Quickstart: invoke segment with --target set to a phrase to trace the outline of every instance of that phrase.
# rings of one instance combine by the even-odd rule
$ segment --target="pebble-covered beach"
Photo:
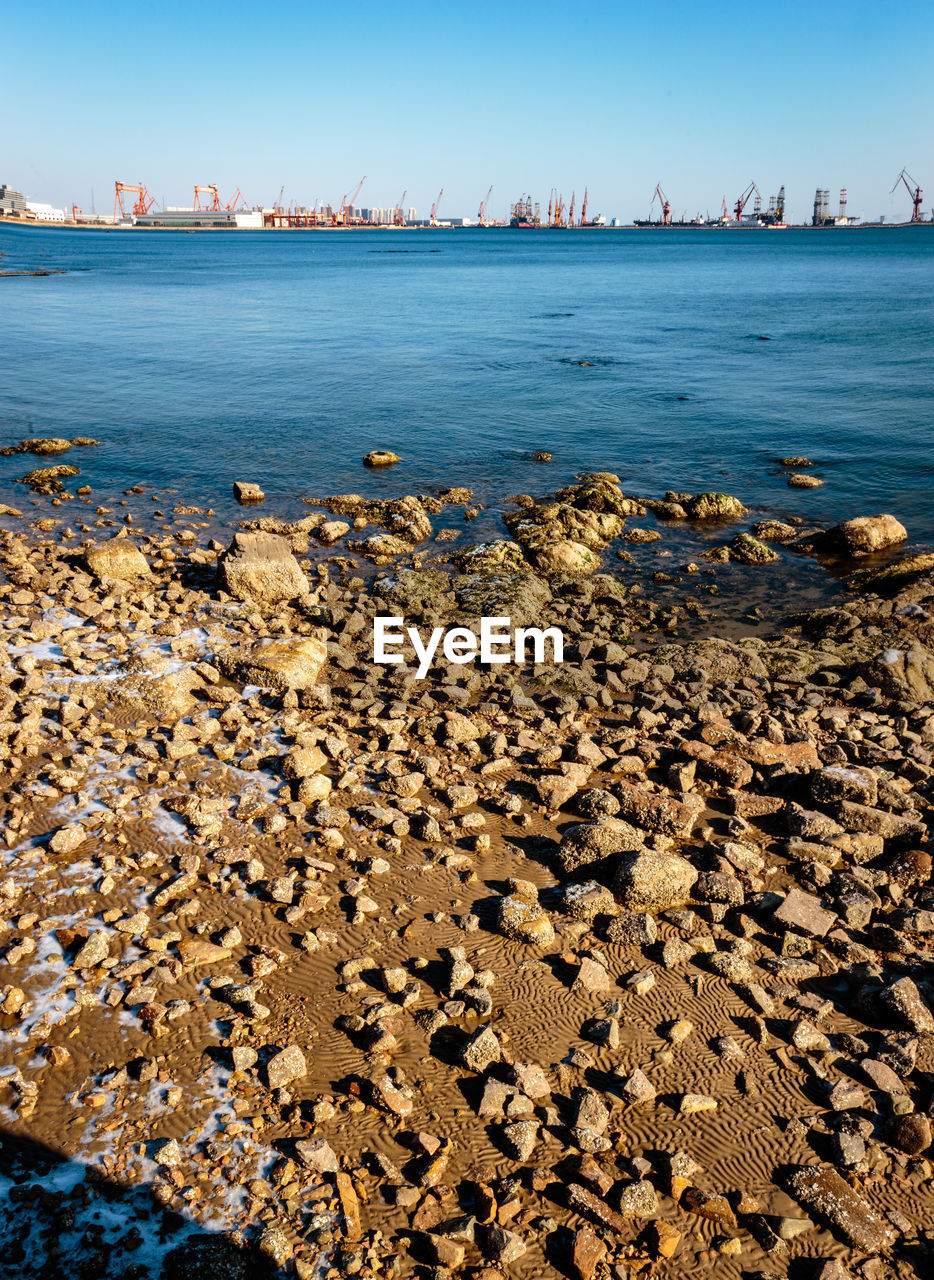
[[[929,831],[934,760],[934,555],[915,554],[897,512],[857,511],[841,525],[776,520],[723,492],[647,494],[608,471],[550,490],[546,460],[530,468],[530,493],[504,495],[498,538],[472,542],[473,496],[466,487],[386,498],[307,494],[307,517],[282,520],[254,477],[243,477],[240,527],[220,535],[207,510],[141,487],[103,503],[68,467],[93,440],[8,442],[23,453],[23,502],[0,511],[0,625],[3,641],[0,927],[0,1238],[14,1275],[97,1277],[504,1277],[920,1280],[934,1273],[932,1142],[934,896]],[[496,616],[563,632],[564,663],[488,666],[373,662],[373,620],[394,615],[426,630]],[[761,575],[782,575],[781,614],[762,627]],[[817,573],[834,586],[818,605],[795,585]],[[808,458],[788,458],[790,475],[808,477]]]

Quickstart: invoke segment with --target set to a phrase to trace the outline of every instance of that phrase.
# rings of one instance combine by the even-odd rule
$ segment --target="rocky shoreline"
[[[586,477],[546,498],[515,494],[500,537],[472,546],[432,521],[455,510],[474,517],[469,490],[377,500],[351,494],[313,500],[304,520],[247,510],[234,539],[220,540],[204,511],[177,504],[171,516],[140,491],[122,511],[70,493],[57,471],[30,479],[36,508],[0,512],[0,619],[5,641],[0,1087],[4,1251],[20,1275],[147,1276],[565,1276],[583,1280],[636,1276],[925,1277],[933,1268],[931,1147],[934,911],[929,833],[934,754],[934,555],[897,556],[907,533],[893,516],[869,516],[830,529],[758,518],[729,494],[630,496],[611,472]],[[440,662],[420,681],[412,664],[373,665],[371,620],[382,613],[429,625],[499,615],[564,632],[565,664],[483,669]],[[801,607],[767,636],[720,624],[721,583],[827,562],[846,591],[823,608]],[[703,529],[696,558],[635,577],[633,557],[676,526]]]

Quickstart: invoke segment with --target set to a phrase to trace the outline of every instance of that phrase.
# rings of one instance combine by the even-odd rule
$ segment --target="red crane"
[[[118,208],[122,219],[126,220],[128,216],[123,201],[123,193],[136,193],[137,198],[132,207],[132,213],[137,216],[146,215],[155,203],[154,198],[150,196],[144,184],[128,184],[116,181],[115,188],[114,222],[117,221]]]
[[[901,182],[904,184],[912,201],[912,213],[910,223],[919,223],[923,221],[922,208],[923,193],[920,187],[910,175],[907,170],[903,167],[892,189],[893,194]]]
[[[397,205],[394,210],[392,222],[394,226],[403,227],[406,225],[406,221],[404,209],[404,204],[408,190],[405,190],[400,198]]]
[[[352,196],[344,195],[338,214],[335,216],[334,225],[345,225],[348,217],[348,210],[351,217],[358,196],[366,180],[366,174],[358,184]]]
[[[751,182],[744,191],[738,198],[734,207],[734,221],[740,222],[745,207],[754,192],[757,198],[761,203],[761,196],[755,183]]]
[[[193,208],[200,211],[220,211],[222,207],[219,196],[217,184],[213,184],[201,186],[196,184],[194,188],[194,203]],[[200,201],[200,197],[202,193],[212,196],[211,203],[207,206],[203,206]]]
[[[567,223],[568,227],[573,227],[574,223],[574,214],[576,195],[576,191],[572,191],[572,196],[569,210]]]
[[[671,221],[671,207],[670,203],[658,182],[650,206],[650,218],[651,216],[651,210],[657,198],[660,208],[662,225],[670,225]]]
[[[444,192],[442,187],[436,200],[431,207],[430,220],[430,226],[437,226],[437,215]]]
[[[583,227],[587,225],[588,191],[586,185],[581,208],[580,219],[580,226]]]
[[[240,188],[238,187],[232,199],[225,206],[227,211],[232,211],[240,209],[248,209],[247,203],[241,192]]]
[[[485,197],[479,206],[478,219],[478,224],[482,227],[486,226],[486,210],[492,192],[493,186],[491,185]]]

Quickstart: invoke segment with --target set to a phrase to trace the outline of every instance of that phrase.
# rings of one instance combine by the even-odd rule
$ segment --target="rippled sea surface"
[[[823,232],[518,231],[496,230],[251,233],[79,232],[0,227],[0,269],[65,267],[64,275],[1,278],[0,444],[35,435],[92,435],[102,447],[70,454],[92,486],[172,485],[191,500],[226,505],[234,479],[258,480],[281,511],[308,495],[352,490],[376,496],[466,483],[486,501],[518,491],[544,492],[586,469],[615,470],[629,493],[658,496],[667,489],[732,491],[751,507],[830,520],[890,510],[907,524],[912,545],[934,544],[934,370],[934,228]],[[801,453],[813,459],[824,488],[793,491],[776,459]],[[23,500],[12,480],[27,468],[21,456],[0,459],[0,490],[5,501]],[[359,458],[374,447],[394,449],[404,461],[390,472],[368,473]],[[529,460],[535,449],[554,453],[547,469]]]

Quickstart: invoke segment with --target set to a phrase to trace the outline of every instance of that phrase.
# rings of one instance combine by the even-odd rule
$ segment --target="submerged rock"
[[[22,440],[19,447],[21,452],[28,452],[40,455],[53,455],[63,453],[72,447],[73,442],[66,438],[34,438]]]
[[[730,558],[746,565],[758,565],[773,562],[779,559],[778,553],[761,541],[748,533],[740,533],[729,544]]]

